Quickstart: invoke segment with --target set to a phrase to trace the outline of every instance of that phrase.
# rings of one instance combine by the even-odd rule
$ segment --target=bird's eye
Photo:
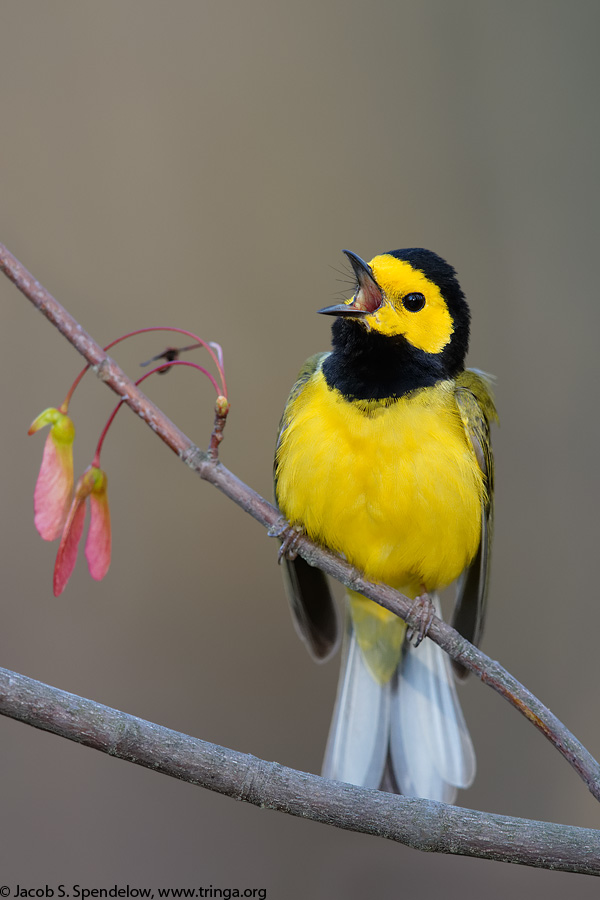
[[[426,301],[425,296],[421,293],[410,293],[403,297],[402,302],[406,310],[412,312],[418,312],[424,308]]]

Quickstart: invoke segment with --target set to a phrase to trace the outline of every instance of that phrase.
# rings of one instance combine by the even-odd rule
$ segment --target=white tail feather
[[[449,659],[441,648],[428,639],[417,648],[407,645],[392,694],[390,750],[394,772],[403,793],[410,796],[417,796],[453,803],[457,788],[467,788],[474,780],[476,763],[474,751],[457,696],[455,683]],[[440,614],[439,599],[434,597],[436,612]]]
[[[353,631],[344,640],[344,655],[333,717],[330,729],[322,773],[325,777],[373,788],[379,788],[385,764],[390,723],[390,684],[379,684],[368,671]]]
[[[378,683],[367,668],[352,630],[344,645],[345,652],[323,769],[325,777],[374,788],[380,787],[388,753],[394,775],[402,794],[453,803],[457,788],[469,787],[475,777],[475,754],[458,699],[450,662],[446,654],[429,639],[416,648],[406,644],[398,669],[391,681],[383,685]],[[439,600],[434,595],[433,600],[439,616]]]

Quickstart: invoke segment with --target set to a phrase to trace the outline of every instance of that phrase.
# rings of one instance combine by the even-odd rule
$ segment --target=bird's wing
[[[462,635],[474,644],[478,644],[484,628],[493,520],[493,491],[494,471],[490,437],[490,422],[498,420],[491,389],[490,377],[476,370],[466,370],[457,377],[455,394],[457,406],[466,432],[484,477],[485,497],[482,507],[481,539],[479,548],[472,562],[459,579],[457,597],[452,624]],[[459,676],[464,677],[468,672],[457,663],[454,668]]]
[[[299,635],[305,643],[311,654],[317,661],[323,661],[330,657],[337,647],[339,630],[335,605],[326,576],[321,570],[311,566],[300,557],[290,560],[284,556],[281,561],[286,591],[290,603],[294,624]],[[326,353],[319,353],[309,358],[303,366],[288,398],[280,424],[277,442],[277,448],[293,413],[294,401],[319,367]],[[274,472],[275,493],[277,496],[277,452],[276,452]]]

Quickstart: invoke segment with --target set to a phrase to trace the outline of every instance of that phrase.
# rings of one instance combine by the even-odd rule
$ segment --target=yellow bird
[[[369,579],[384,582],[413,598],[430,596],[439,613],[438,591],[459,578],[453,623],[470,641],[479,642],[484,620],[492,520],[493,464],[489,434],[490,422],[497,419],[488,376],[463,367],[469,339],[469,309],[453,268],[434,252],[417,248],[380,253],[368,263],[345,250],[358,282],[353,297],[319,312],[336,317],[332,330],[332,351],[312,356],[303,367],[287,401],[280,428],[275,461],[276,502],[290,523],[364,572]],[[349,590],[344,657],[322,774],[337,780],[449,802],[475,778],[475,755],[458,701],[449,657],[428,639],[417,648],[407,641],[405,623],[363,596]],[[283,559],[285,580],[297,629],[316,660],[326,659],[336,647],[338,630],[335,608],[325,576],[299,557]]]

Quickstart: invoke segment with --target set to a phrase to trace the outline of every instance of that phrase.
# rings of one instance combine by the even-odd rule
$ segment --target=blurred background
[[[597,556],[598,354],[598,3],[581,0],[478,0],[245,2],[4,0],[0,35],[1,135],[1,239],[102,344],[137,327],[171,323],[223,344],[232,408],[221,455],[228,468],[270,499],[273,444],[283,403],[304,358],[329,346],[329,322],[314,312],[346,291],[342,246],[368,259],[380,251],[409,246],[431,247],[455,265],[474,314],[469,363],[496,374],[501,426],[494,435],[497,464],[497,516],[490,614],[483,649],[539,695],[597,757],[600,752]],[[277,546],[256,523],[188,470],[127,410],[121,411],[104,447],[103,464],[109,474],[114,540],[113,567],[103,583],[91,582],[82,558],[64,595],[54,600],[50,584],[56,546],[40,541],[33,527],[32,494],[45,436],[27,437],[27,426],[42,408],[61,403],[82,359],[4,278],[0,336],[4,379],[2,432],[2,666],[181,731],[302,770],[319,772],[336,685],[337,662],[315,667],[293,631],[276,564]],[[537,890],[547,898],[598,896],[593,879],[435,855],[250,807],[108,757],[9,720],[1,720],[0,881],[6,885],[265,887],[269,898],[429,897],[442,888],[448,900],[480,886],[489,900]],[[461,806],[598,828],[599,806],[564,760],[507,704],[472,678],[461,692],[480,762],[475,786],[458,797]],[[148,394],[199,444],[206,447],[212,424],[212,389],[195,374],[182,370],[146,383]],[[86,467],[115,397],[89,375],[73,399],[77,469]],[[170,341],[146,336],[118,349],[114,355],[130,372]]]

